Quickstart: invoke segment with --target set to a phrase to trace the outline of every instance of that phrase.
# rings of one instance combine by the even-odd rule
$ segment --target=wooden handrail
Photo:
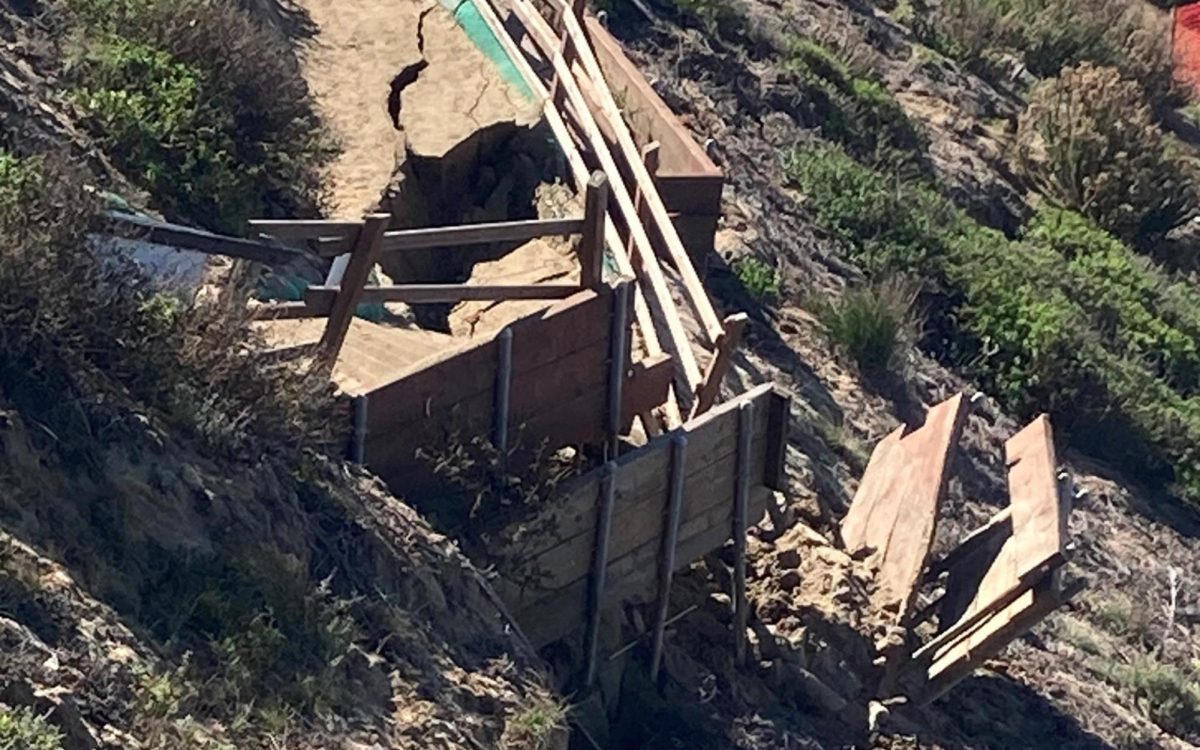
[[[681,385],[685,386],[689,405],[692,393],[702,377],[685,330],[646,231],[638,219],[631,195],[624,184],[615,161],[584,98],[579,85],[558,49],[549,26],[533,7],[519,0],[511,0],[511,7],[554,68],[562,91],[572,105],[587,139],[603,169],[609,176],[611,189],[629,232],[633,235],[636,250],[635,265],[650,288],[647,300],[669,334],[666,346],[680,369]]]
[[[212,255],[221,255],[259,262],[273,266],[283,265],[304,257],[304,252],[288,247],[283,247],[246,239],[230,237],[202,230],[169,223],[146,217],[109,211],[106,216],[112,223],[133,228],[139,233],[135,236],[127,238],[196,251]]]
[[[582,190],[591,174],[581,153],[547,89],[526,58],[526,52],[514,41],[505,25],[500,22],[493,4],[497,0],[485,0],[476,6],[482,18],[516,66],[526,84],[537,98],[543,102],[543,113],[567,160],[577,190]],[[634,286],[634,309],[643,344],[649,356],[656,356],[663,353],[645,297],[639,285]],[[605,245],[613,256],[620,278],[634,279],[635,274],[626,249],[613,221],[607,221],[605,229]],[[668,428],[682,424],[682,416],[676,400],[672,397],[666,404]]]
[[[614,132],[621,152],[634,176],[638,191],[648,207],[652,222],[656,226],[664,241],[668,255],[680,274],[690,303],[698,316],[710,344],[715,345],[724,328],[682,243],[640,152],[603,75],[582,25],[568,4],[559,0],[557,4],[562,13],[566,31],[598,98],[600,114]]]
[[[464,301],[485,301],[563,299],[581,291],[577,284],[486,285],[440,284],[407,284],[401,285],[364,288],[358,296],[358,303],[402,302],[412,304],[453,303]],[[323,315],[330,309],[339,291],[337,287],[314,286],[305,290],[304,297],[305,304],[313,315]]]
[[[388,231],[384,235],[381,249],[384,253],[455,246],[529,240],[541,237],[581,234],[585,227],[585,218],[567,218],[563,219],[540,219],[485,223]],[[273,237],[281,240],[302,241],[322,257],[334,257],[348,252],[360,223],[340,221],[301,221],[251,220],[248,225],[251,233]]]

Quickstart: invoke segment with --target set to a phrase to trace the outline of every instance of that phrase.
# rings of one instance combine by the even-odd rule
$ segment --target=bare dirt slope
[[[441,156],[473,133],[495,123],[514,119],[523,103],[455,21],[451,13],[433,0],[301,0],[299,5],[311,18],[313,36],[303,43],[301,53],[306,78],[333,133],[341,142],[343,152],[329,173],[335,216],[355,217],[376,207],[409,150],[419,154]],[[393,84],[403,82],[402,90],[394,93]]]

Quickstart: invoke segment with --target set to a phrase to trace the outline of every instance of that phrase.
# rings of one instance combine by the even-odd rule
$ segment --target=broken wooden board
[[[1042,415],[1006,443],[1010,505],[1006,524],[990,524],[994,531],[985,536],[971,535],[970,548],[962,555],[953,550],[948,557],[954,557],[941,606],[942,632],[914,654],[914,663],[926,671],[925,701],[934,699],[1060,605],[1067,598],[1061,595],[1057,572],[1066,559],[1069,498],[1060,493],[1050,419]]]
[[[888,435],[875,449],[841,530],[846,548],[853,553],[873,549],[879,565],[877,602],[882,609],[895,612],[898,623],[906,622],[929,556],[936,528],[938,512],[945,496],[952,453],[960,437],[966,413],[965,397],[961,393],[930,409],[923,426],[907,432],[903,427]]]

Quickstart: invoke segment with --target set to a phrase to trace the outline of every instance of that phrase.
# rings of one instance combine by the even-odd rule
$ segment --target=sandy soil
[[[301,52],[306,77],[333,132],[342,143],[343,153],[329,171],[335,216],[355,217],[374,208],[391,179],[404,153],[405,138],[416,153],[440,154],[476,130],[503,119],[517,119],[518,108],[530,106],[505,84],[495,69],[441,5],[425,0],[299,0],[319,32]],[[400,131],[395,128],[387,107],[392,81],[406,67],[423,59],[418,40],[419,32],[424,39],[424,56],[430,64],[404,92]]]

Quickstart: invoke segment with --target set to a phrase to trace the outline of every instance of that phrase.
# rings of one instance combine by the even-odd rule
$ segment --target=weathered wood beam
[[[329,317],[319,345],[322,357],[331,365],[336,362],[342,345],[349,330],[358,301],[372,269],[379,257],[382,237],[391,219],[390,214],[371,214],[365,218],[354,245],[349,263],[338,288],[330,291],[328,313]]]
[[[114,225],[136,229],[136,234],[128,238],[215,255],[221,255],[258,262],[272,266],[279,266],[305,257],[305,252],[287,247],[282,247],[256,241],[225,236],[202,230],[168,223],[145,217],[110,211],[106,216]]]
[[[580,234],[585,228],[585,218],[569,218],[565,219],[540,219],[401,230],[385,233],[382,249],[384,253],[454,246],[526,241],[542,237]]]
[[[435,284],[410,284],[403,285],[365,288],[358,301],[365,303],[401,302],[412,304],[453,303],[463,301],[492,301],[542,299],[564,299],[580,291],[580,286],[570,284],[492,285]],[[318,314],[326,314],[337,295],[337,290],[322,286],[308,288],[305,292],[305,303]]]
[[[303,301],[287,301],[283,302],[268,302],[250,308],[249,313],[251,320],[285,320],[318,317]]]
[[[586,288],[594,288],[603,282],[604,246],[604,237],[608,199],[608,188],[607,177],[601,172],[596,172],[589,178],[585,195],[585,209],[579,253],[581,268],[581,285]]]
[[[629,231],[633,236],[636,249],[634,264],[649,288],[647,299],[651,309],[668,334],[665,346],[675,359],[679,370],[680,387],[676,395],[690,406],[695,387],[699,384],[701,377],[690,342],[646,231],[638,219],[632,197],[624,184],[616,163],[583,96],[578,83],[558,49],[552,31],[534,7],[523,0],[510,0],[511,7],[545,55],[550,59],[564,92],[580,119],[588,141],[610,181],[612,192]],[[574,19],[568,15],[566,21],[569,26]]]

